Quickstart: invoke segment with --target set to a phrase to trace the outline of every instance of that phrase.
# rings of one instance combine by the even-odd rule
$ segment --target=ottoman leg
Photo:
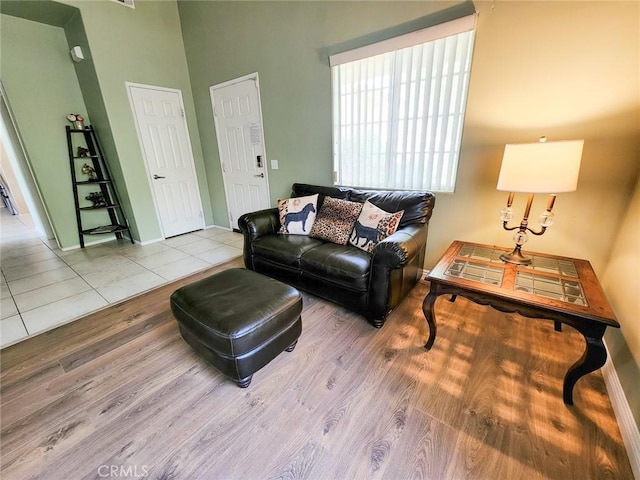
[[[241,388],[247,388],[251,382],[252,378],[252,375],[248,376],[243,379],[236,381],[237,385]]]
[[[296,340],[284,350],[287,352],[292,352],[294,349],[297,343],[297,340]]]

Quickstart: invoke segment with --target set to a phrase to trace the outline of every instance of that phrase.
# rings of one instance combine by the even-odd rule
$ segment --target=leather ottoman
[[[178,289],[171,296],[170,301],[172,312],[177,320],[182,337],[200,356],[243,388],[249,386],[253,374],[268,363],[283,351],[292,351],[301,333],[302,297],[296,289],[278,281],[249,270],[237,268],[224,271]]]

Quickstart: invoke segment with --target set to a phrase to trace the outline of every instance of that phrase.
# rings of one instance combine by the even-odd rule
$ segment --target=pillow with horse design
[[[356,222],[348,243],[370,253],[376,244],[396,231],[403,214],[404,210],[394,213],[389,213],[376,206],[367,200]]]
[[[278,204],[280,223],[280,228],[277,233],[285,234],[308,235],[315,221],[316,215],[316,209],[318,198],[318,194],[304,197],[295,197],[283,200],[279,199]]]

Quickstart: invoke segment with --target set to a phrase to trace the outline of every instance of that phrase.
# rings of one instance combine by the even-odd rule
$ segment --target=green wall
[[[0,28],[2,36],[0,56],[0,70],[3,82],[30,159],[31,165],[55,234],[61,246],[78,245],[78,239],[65,130],[65,126],[69,124],[65,117],[69,113],[83,113],[87,111],[69,53],[64,29],[6,15],[0,15]]]
[[[179,1],[178,5],[201,138],[216,223],[228,226],[225,198],[211,106],[209,87],[253,72],[259,73],[266,152],[267,158],[279,160],[279,170],[268,171],[272,204],[289,194],[293,182],[301,182],[330,185],[332,181],[332,171],[330,89],[331,83],[328,54],[426,26],[452,14],[451,2],[221,2]],[[455,14],[461,10],[471,14],[471,5],[453,8]],[[436,13],[427,20],[423,17]]]
[[[65,134],[39,134],[56,125],[43,113],[54,112],[48,116],[59,118],[60,110],[66,115],[74,104],[68,97],[78,98],[77,112],[87,113],[98,133],[135,238],[144,243],[162,238],[125,85],[129,82],[179,89],[182,93],[206,225],[213,225],[214,221],[187,66],[176,2],[136,2],[136,9],[131,9],[107,0],[87,2],[72,0],[54,2],[45,0],[24,2],[4,0],[0,5],[8,28],[2,28],[2,75],[7,84],[7,94],[19,119],[27,150],[31,153],[33,163],[41,163],[42,153],[61,155],[65,174],[69,176]],[[70,183],[59,182],[57,176],[50,176],[51,161],[36,171],[36,179],[41,186],[45,203],[50,209],[52,222],[62,248],[71,248],[78,245]],[[80,44],[85,54],[85,61],[75,64],[70,60],[69,47]],[[21,18],[35,19],[29,22],[29,30],[14,27],[27,20]],[[43,35],[45,31],[58,32],[54,41]],[[37,122],[33,121],[33,111],[41,112]],[[62,94],[54,90],[64,86]]]
[[[196,118],[177,7],[174,1],[136,2],[134,10],[106,0],[89,2],[66,0],[62,3],[77,7],[80,11],[95,68],[96,75],[113,139],[113,143],[141,241],[146,242],[161,238],[161,230],[157,219],[143,159],[124,82],[131,82],[177,89],[182,91],[205,220],[206,225],[214,224]]]
[[[132,207],[131,200],[125,180],[106,109],[96,72],[91,51],[80,12],[74,8],[74,13],[65,24],[65,32],[69,48],[79,45],[82,49],[85,58],[82,62],[74,63],[74,67],[78,78],[82,94],[93,126],[97,134],[117,190],[119,199],[130,225],[131,232],[134,238],[140,239],[137,220]],[[112,234],[104,237],[113,238]]]

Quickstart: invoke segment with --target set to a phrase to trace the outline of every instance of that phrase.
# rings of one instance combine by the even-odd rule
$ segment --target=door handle
[[[153,177],[153,179],[160,179],[165,178],[167,177],[156,175],[158,174],[154,174]]]
[[[256,177],[264,178],[264,173],[260,173],[262,174],[257,174],[253,176]]]

